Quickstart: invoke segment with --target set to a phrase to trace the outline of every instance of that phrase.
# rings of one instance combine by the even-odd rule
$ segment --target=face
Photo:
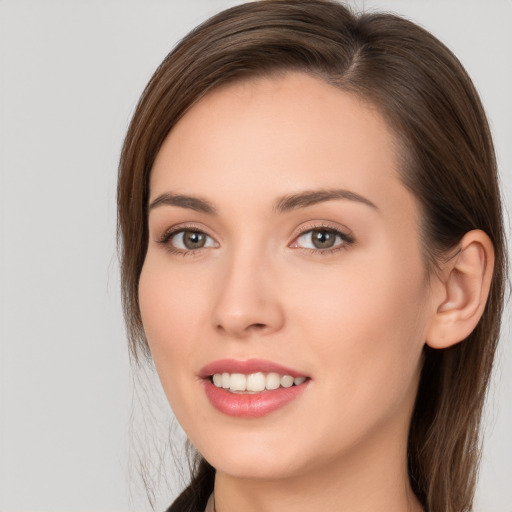
[[[391,453],[404,455],[409,421],[417,387],[422,349],[432,310],[419,236],[419,215],[416,201],[400,181],[393,137],[379,113],[353,96],[305,74],[293,73],[231,84],[208,93],[178,123],[165,140],[152,169],[150,184],[149,245],[139,284],[140,305],[146,334],[161,382],[175,415],[194,445],[219,472],[242,477],[279,478],[345,465]]]

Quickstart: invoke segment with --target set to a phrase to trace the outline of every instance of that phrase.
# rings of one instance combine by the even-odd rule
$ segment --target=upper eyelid
[[[216,238],[211,234],[207,228],[199,224],[193,223],[181,223],[165,228],[158,238],[162,238],[167,236],[176,234],[183,231],[194,231],[203,233],[212,238]]]
[[[352,230],[345,226],[334,222],[326,221],[318,221],[311,223],[306,223],[299,227],[292,235],[292,240],[294,240],[299,236],[310,231],[319,230],[323,229],[338,232],[343,235],[352,237]]]

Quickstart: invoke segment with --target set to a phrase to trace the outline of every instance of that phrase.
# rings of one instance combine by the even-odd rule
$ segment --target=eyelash
[[[300,247],[291,247],[295,249],[299,249],[313,255],[321,255],[321,256],[333,254],[345,249],[354,244],[355,240],[352,236],[338,229],[328,225],[321,224],[311,226],[310,225],[299,230],[292,243],[296,243],[298,239],[309,232],[318,231],[323,231],[328,232],[341,239],[341,243],[330,248],[324,249]],[[192,232],[200,233],[213,240],[213,239],[199,227],[192,225],[179,225],[171,228],[164,232],[162,236],[157,241],[158,244],[164,245],[169,252],[183,257],[197,255],[197,253],[206,247],[184,250],[176,248],[170,243],[174,236],[178,235],[179,233]]]
[[[315,225],[309,225],[300,229],[298,234],[294,239],[292,243],[296,243],[298,239],[308,233],[316,231],[322,231],[330,233],[336,237],[341,239],[341,243],[331,248],[324,249],[300,247],[293,247],[296,249],[300,249],[307,252],[309,254],[323,256],[330,255],[346,249],[355,243],[355,241],[353,237],[347,233],[331,225],[323,224],[319,224]]]
[[[202,248],[196,249],[192,249],[184,250],[176,248],[170,243],[174,236],[178,235],[180,233],[192,232],[196,233],[200,233],[204,235],[209,238],[212,238],[202,229],[197,226],[191,225],[181,225],[172,227],[164,232],[162,236],[156,242],[166,247],[167,251],[172,254],[183,256],[183,257],[196,255]]]

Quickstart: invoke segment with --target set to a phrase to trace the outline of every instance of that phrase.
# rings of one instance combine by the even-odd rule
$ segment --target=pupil
[[[200,232],[185,232],[183,239],[184,245],[189,249],[194,249],[203,247],[205,243],[205,235]]]
[[[316,230],[312,232],[313,238],[313,245],[317,248],[322,249],[329,248],[333,246],[335,241],[335,235],[333,232],[324,230]]]

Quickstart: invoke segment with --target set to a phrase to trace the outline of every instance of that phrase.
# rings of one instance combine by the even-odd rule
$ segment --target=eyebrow
[[[320,203],[333,200],[347,200],[357,202],[378,210],[378,207],[372,202],[366,198],[356,193],[342,189],[331,189],[327,190],[318,190],[306,191],[281,197],[275,203],[273,208],[276,213],[283,213],[298,209],[308,207]],[[211,202],[203,198],[181,194],[165,193],[160,195],[151,202],[148,209],[152,210],[161,206],[175,206],[200,212],[212,215],[217,214],[217,210]]]
[[[214,215],[217,213],[216,209],[210,201],[199,197],[179,194],[165,193],[160,195],[149,204],[149,210],[162,206],[175,206],[192,210],[207,214]]]
[[[282,213],[332,200],[346,200],[358,202],[377,210],[379,209],[373,202],[358,194],[344,189],[331,189],[327,190],[321,190],[305,191],[300,193],[288,195],[281,198],[275,203],[274,210],[279,213]]]

